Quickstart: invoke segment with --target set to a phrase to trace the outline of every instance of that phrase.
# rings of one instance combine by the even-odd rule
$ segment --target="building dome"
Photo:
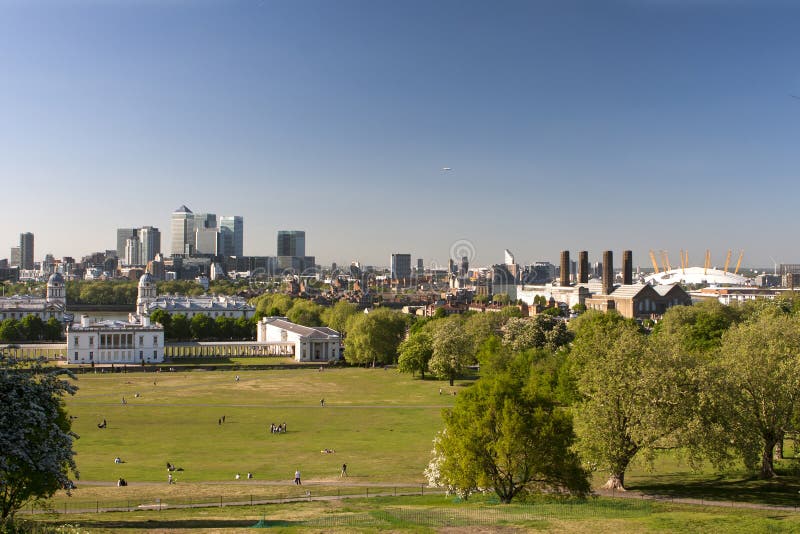
[[[47,283],[50,284],[64,284],[64,280],[63,276],[59,273],[57,272],[52,274],[49,278]]]
[[[141,287],[152,284],[153,282],[152,276],[150,275],[151,274],[146,272],[140,277],[138,286]]]

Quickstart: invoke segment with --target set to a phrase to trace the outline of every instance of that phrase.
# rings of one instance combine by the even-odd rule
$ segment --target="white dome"
[[[662,285],[680,283],[690,285],[697,284],[720,285],[731,285],[740,286],[745,285],[750,281],[746,277],[717,269],[705,269],[702,267],[690,267],[685,269],[674,269],[672,270],[650,275],[645,278],[645,283]]]
[[[149,272],[148,274],[147,272],[140,277],[138,286],[141,287],[154,283],[152,277]]]

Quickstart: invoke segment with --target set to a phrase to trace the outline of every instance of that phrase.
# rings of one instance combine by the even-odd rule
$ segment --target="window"
[[[89,353],[90,360],[93,359],[93,353],[91,350]]]
[[[79,345],[79,336],[75,336],[74,339],[74,344],[77,348]]]
[[[139,352],[139,357],[142,358],[143,358],[143,352],[141,349]]]
[[[77,361],[78,357],[78,352],[75,352],[74,355],[74,356]]]
[[[153,336],[153,346],[156,347],[158,346],[158,336]]]
[[[157,351],[154,350],[153,353],[153,357],[156,358],[157,356]]]
[[[144,336],[140,335],[139,338],[139,345],[142,346],[144,344],[143,339]]]
[[[93,336],[89,336],[89,345],[90,347],[93,346],[93,342],[94,338]]]

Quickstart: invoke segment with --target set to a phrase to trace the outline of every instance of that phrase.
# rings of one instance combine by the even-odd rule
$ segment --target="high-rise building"
[[[10,249],[9,264],[10,266],[14,266],[19,267],[20,265],[20,247],[13,247]]]
[[[219,222],[219,228],[222,235],[223,246],[222,247],[224,255],[240,257],[243,256],[243,216],[221,216]]]
[[[194,252],[199,255],[201,254],[212,255],[220,255],[221,241],[221,232],[215,227],[197,227],[194,234],[196,234]]]
[[[116,243],[117,257],[123,260],[126,256],[126,241],[137,234],[137,229],[133,228],[117,228],[117,235]]]
[[[278,231],[277,244],[277,256],[301,257],[305,257],[305,231],[289,230],[285,230],[281,231]]]
[[[20,234],[20,269],[34,269],[34,233],[27,232]]]
[[[409,281],[411,277],[411,254],[400,254],[396,253],[391,255],[391,278],[394,280],[402,280]]]
[[[178,256],[192,254],[195,241],[195,221],[193,212],[183,204],[171,214],[171,256]]]
[[[141,250],[142,252],[141,241],[137,235],[134,235],[127,239],[126,243],[124,259],[126,265],[135,266],[142,265]]]
[[[138,229],[138,235],[141,245],[141,264],[145,265],[154,259],[156,255],[161,253],[161,234],[159,229],[151,226],[146,226]]]
[[[422,258],[418,258],[417,263],[417,270],[420,274],[424,272],[424,262]]]

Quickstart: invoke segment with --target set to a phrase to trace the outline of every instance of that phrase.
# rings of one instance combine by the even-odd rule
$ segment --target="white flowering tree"
[[[74,460],[73,442],[77,437],[70,429],[71,425],[63,406],[63,394],[74,394],[77,388],[61,377],[66,374],[72,376],[68,371],[48,369],[38,365],[22,367],[2,358],[0,362],[0,522],[6,522],[27,502],[50,497],[61,487],[69,487],[71,475],[78,476]]]

